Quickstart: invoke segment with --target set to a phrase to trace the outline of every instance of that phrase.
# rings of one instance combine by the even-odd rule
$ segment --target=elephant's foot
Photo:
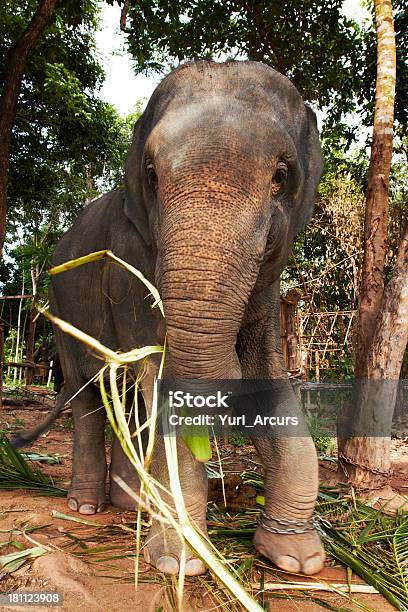
[[[138,506],[138,502],[136,498],[128,494],[115,479],[115,474],[113,471],[110,476],[110,501],[112,505],[121,509],[133,511],[136,511]],[[134,468],[132,474],[119,474],[119,477],[126,482],[126,483],[135,494],[138,495],[140,491],[140,481]]]
[[[265,474],[265,509],[254,537],[254,544],[257,550],[284,571],[309,575],[315,574],[322,569],[325,557],[319,536],[314,527],[312,519],[318,492],[318,464],[316,451],[311,437],[293,437],[275,439],[258,438],[254,441],[266,467]]]
[[[147,563],[152,565],[165,574],[175,575],[179,573],[180,565],[181,544],[178,536],[174,529],[166,527],[161,524],[154,522],[150,530],[144,548],[144,557]],[[185,572],[186,576],[194,576],[202,574],[206,572],[206,568],[203,562],[198,558],[194,554],[190,549],[187,549]],[[206,536],[206,526],[200,525],[202,531]]]
[[[88,515],[105,510],[106,506],[105,481],[103,481],[78,480],[72,482],[68,493],[67,502],[69,508],[82,514]]]
[[[110,467],[110,501],[112,505],[125,510],[133,511],[137,510],[138,502],[136,498],[128,494],[118,482],[115,477],[117,476],[126,483],[131,490],[138,495],[140,490],[140,480],[136,470],[124,453],[116,436],[113,441],[111,462]]]
[[[302,573],[307,575],[311,575],[318,572],[322,569],[325,558],[325,554],[318,535],[315,530],[300,534],[280,534],[268,532],[260,524],[255,532],[254,541],[255,548],[263,555],[272,561],[276,566],[285,571],[292,573]]]
[[[191,519],[204,536],[207,537],[206,516],[208,487],[206,471],[203,464],[197,461],[180,436],[177,440],[177,449],[180,483],[185,507]],[[154,521],[147,537],[144,548],[145,560],[164,573],[173,575],[179,573],[182,548],[180,540],[175,530],[158,522]],[[152,476],[164,486],[167,491],[171,490],[165,453],[163,436],[158,436],[155,452],[152,463]],[[206,568],[203,562],[196,556],[194,552],[188,549],[186,557],[185,572],[187,576],[193,576],[205,573]],[[173,497],[163,492],[163,500],[171,506],[175,503]]]

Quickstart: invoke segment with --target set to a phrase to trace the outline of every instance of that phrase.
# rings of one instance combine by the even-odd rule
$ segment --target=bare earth
[[[58,609],[67,611],[86,610],[90,612],[104,610],[115,612],[139,610],[154,612],[172,610],[174,593],[171,580],[156,572],[140,560],[139,584],[136,591],[134,583],[135,544],[132,528],[135,518],[135,513],[119,511],[111,507],[104,513],[87,518],[105,527],[89,526],[53,517],[52,510],[75,516],[66,506],[64,498],[49,498],[21,491],[0,491],[0,544],[12,540],[20,542],[27,548],[42,544],[49,552],[33,561],[27,562],[13,574],[0,574],[0,593],[18,590],[53,590],[64,594],[64,604]],[[61,455],[62,463],[58,465],[41,464],[42,469],[65,487],[69,484],[71,466],[72,420],[69,414],[64,414],[51,431],[44,435],[30,448],[30,452]],[[45,402],[44,406],[5,406],[0,413],[0,429],[11,431],[29,427],[43,418],[48,407]],[[216,587],[210,583],[210,591],[202,586],[201,579],[188,579],[184,597],[184,610],[211,610],[221,602],[213,599]],[[252,448],[223,445],[220,453],[226,458],[229,472],[260,468]],[[400,440],[394,443],[393,460],[395,476],[391,486],[403,494],[408,494],[408,480],[406,472],[408,457],[408,444]],[[231,510],[254,505],[256,492],[250,487],[240,486],[238,477],[230,473],[227,479],[227,498]],[[320,610],[325,609],[317,603],[303,599],[295,592],[285,593],[285,597],[280,599],[265,597],[271,611]],[[324,571],[312,578],[304,578],[309,582],[313,579],[338,583],[347,582],[345,569],[328,560]],[[352,596],[368,610],[384,612],[394,609],[381,595],[359,595]],[[357,604],[338,594],[319,592],[314,595],[325,603],[347,610],[359,610]],[[271,573],[265,572],[264,582],[279,582],[280,576],[286,577],[271,566]],[[326,461],[321,467],[321,478],[326,480],[334,466]],[[212,485],[210,498],[220,501],[219,487]],[[0,548],[1,555],[17,551],[17,547],[8,546]],[[28,610],[24,608],[0,606],[0,610]],[[34,526],[42,528],[27,533],[27,528]],[[19,534],[8,534],[9,529],[19,530]],[[352,581],[361,584],[362,580],[356,575]],[[30,607],[31,610],[44,610],[44,607]],[[249,555],[255,554],[253,550],[248,550]]]

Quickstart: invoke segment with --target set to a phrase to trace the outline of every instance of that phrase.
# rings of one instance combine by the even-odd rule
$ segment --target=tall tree
[[[394,104],[396,75],[396,49],[393,17],[391,0],[374,0],[377,37],[377,73],[374,122],[365,216],[364,249],[355,363],[355,385],[353,393],[353,400],[346,424],[353,435],[339,444],[340,471],[357,487],[371,489],[387,483],[390,467],[390,433],[398,380],[408,336],[408,226],[401,242],[393,276],[384,290],[384,268],[387,246],[387,235],[389,200],[389,184],[393,139]]]
[[[94,34],[97,28],[99,7],[95,0],[64,0],[56,4],[54,18],[44,30],[27,60],[21,82],[9,145],[7,193],[7,233],[5,249],[9,261],[0,263],[0,279],[3,293],[21,293],[21,281],[37,295],[29,315],[27,345],[27,360],[32,355],[36,334],[41,333],[41,329],[35,330],[35,302],[47,294],[48,276],[44,273],[59,237],[85,203],[105,190],[120,185],[124,158],[130,137],[127,122],[121,118],[113,107],[97,97],[104,75],[96,54]],[[0,15],[0,76],[0,93],[5,91],[5,78],[9,66],[10,52],[23,37],[38,7],[38,0],[5,0],[5,6]],[[8,324],[5,333],[10,331]]]
[[[22,205],[21,191],[32,191],[32,199],[39,200],[34,189],[43,173],[42,187],[46,182],[45,175],[50,179],[50,166],[64,168],[76,163],[75,174],[86,173],[92,186],[103,175],[115,173],[118,179],[117,162],[123,156],[117,131],[118,117],[114,109],[97,97],[104,75],[97,58],[94,35],[98,25],[99,3],[95,0],[4,0],[0,17],[0,250],[4,241],[6,209]],[[35,180],[31,180],[30,170],[35,173]],[[32,207],[32,201],[26,204]]]
[[[3,90],[0,100],[0,253],[4,245],[7,205],[7,179],[9,163],[11,132],[17,109],[18,100],[25,68],[28,60],[42,34],[54,18],[56,5],[58,0],[41,0],[30,22],[20,38],[14,43],[9,52],[6,64],[6,68],[3,80]]]
[[[276,0],[203,0],[199,2],[192,0],[182,0],[176,4],[171,0],[142,0],[123,3],[122,17],[127,14],[126,30],[128,37],[128,47],[135,60],[137,70],[145,71],[160,70],[178,61],[215,56],[245,57],[267,63],[290,78],[308,101],[319,101],[322,107],[330,106],[341,97],[343,109],[351,103],[351,94],[357,84],[355,77],[363,68],[363,41],[359,26],[352,20],[345,17],[341,10],[343,0],[329,0],[323,3],[316,0],[290,0],[283,2]]]
[[[113,107],[97,98],[104,75],[96,54],[94,33],[98,25],[99,7],[95,0],[65,1],[57,3],[53,20],[44,31],[27,61],[22,80],[8,148],[9,156],[3,156],[4,164],[8,166],[7,195],[7,208],[14,213],[10,218],[11,225],[23,217],[35,220],[37,215],[37,226],[43,217],[49,217],[48,210],[57,214],[61,213],[66,221],[78,208],[82,188],[82,201],[96,196],[100,189],[116,186],[120,182],[122,161],[127,142],[123,135],[123,122]],[[0,92],[6,93],[5,77],[9,68],[10,51],[21,41],[38,7],[38,0],[5,0],[5,6],[0,15]],[[93,188],[86,191],[86,183]]]
[[[364,236],[364,253],[361,282],[359,310],[359,326],[357,336],[355,374],[356,378],[366,378],[368,365],[367,354],[374,335],[376,322],[379,312],[384,289],[384,270],[387,248],[387,236],[389,201],[389,184],[393,143],[394,106],[396,75],[396,49],[391,0],[375,0],[375,9],[377,36],[377,72],[374,119],[370,164],[368,172],[368,185],[366,201]]]
[[[45,130],[29,129],[37,124],[38,116],[30,113],[32,121],[20,129],[20,121],[18,116],[13,131],[14,144],[9,173],[9,213],[7,223],[7,240],[5,246],[7,261],[0,262],[0,282],[4,296],[19,294],[23,283],[27,292],[36,296],[31,305],[25,301],[24,309],[27,319],[26,334],[21,338],[25,351],[26,360],[31,361],[36,342],[44,333],[44,320],[40,326],[36,326],[36,303],[46,298],[48,292],[49,276],[47,272],[56,243],[86,201],[109,189],[120,185],[125,156],[132,137],[133,125],[141,113],[141,106],[138,102],[134,112],[122,120],[111,106],[101,102],[95,107],[98,111],[92,118],[93,129],[84,129],[86,149],[84,157],[83,150],[84,143],[80,138],[70,152],[68,145],[75,144],[75,137],[66,145],[58,141],[56,127],[69,121],[69,113],[63,112],[63,118],[54,117],[53,126]],[[18,302],[12,299],[9,304],[9,313],[5,317],[6,347],[10,344],[9,336],[18,319]],[[41,132],[51,133],[54,138],[42,140]],[[51,99],[47,99],[48,117],[51,109]],[[30,371],[27,371],[27,383],[31,381]],[[59,97],[60,111],[63,100]],[[84,158],[90,161],[84,165]],[[25,105],[27,113],[30,106]],[[87,154],[88,146],[92,150]]]

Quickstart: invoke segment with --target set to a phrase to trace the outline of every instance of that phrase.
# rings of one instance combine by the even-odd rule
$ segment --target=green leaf
[[[28,559],[32,559],[43,555],[47,553],[45,549],[40,546],[37,546],[32,548],[2,556],[0,556],[0,567],[2,571],[7,573],[11,573],[19,569]]]
[[[55,485],[51,477],[47,476],[38,468],[25,459],[17,450],[13,448],[8,439],[4,436],[0,436],[0,490],[11,490],[20,489],[36,491],[40,492],[44,495],[62,497],[66,496],[66,490]]]
[[[394,557],[396,570],[404,593],[404,599],[408,604],[408,517],[396,530],[392,539],[392,549]]]

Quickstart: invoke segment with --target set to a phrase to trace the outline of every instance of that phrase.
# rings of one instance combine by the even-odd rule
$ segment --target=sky
[[[133,69],[131,56],[127,53],[125,45],[125,36],[120,30],[119,24],[120,20],[120,7],[115,3],[113,7],[103,2],[101,20],[101,28],[96,37],[97,46],[106,74],[106,79],[101,91],[102,98],[114,105],[122,116],[134,110],[136,102],[143,98],[149,99],[156,86],[161,79],[160,75],[148,76],[140,75],[136,76]],[[343,7],[344,14],[360,22],[366,18],[370,18],[369,12],[362,5],[359,0],[345,0]]]
[[[120,31],[120,8],[116,3],[112,6],[104,3],[102,9],[101,29],[96,35],[96,42],[106,74],[106,78],[101,91],[102,98],[114,105],[122,116],[134,110],[136,102],[141,99],[150,97],[156,86],[161,79],[159,75],[151,76],[135,75],[130,54],[125,50],[125,34]]]

